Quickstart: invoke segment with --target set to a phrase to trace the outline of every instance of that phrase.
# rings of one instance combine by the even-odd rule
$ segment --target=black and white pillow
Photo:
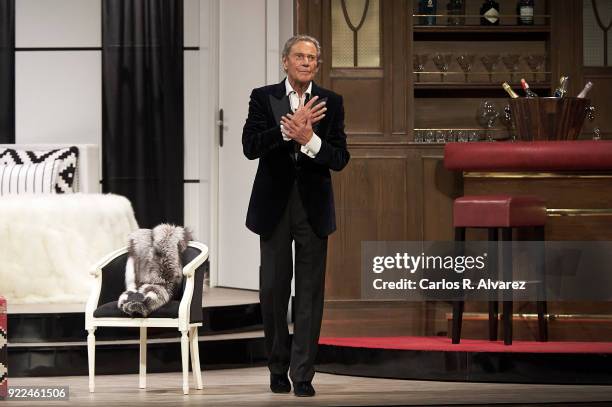
[[[46,161],[40,163],[0,165],[0,196],[8,195],[31,194],[47,194],[55,192],[60,163],[59,161]]]
[[[72,147],[43,151],[31,151],[12,149],[8,148],[4,149],[0,149],[0,166],[12,165],[38,164],[48,162],[54,162],[58,163],[58,169],[57,174],[52,192],[59,193],[71,193],[78,189],[77,171],[78,147]]]

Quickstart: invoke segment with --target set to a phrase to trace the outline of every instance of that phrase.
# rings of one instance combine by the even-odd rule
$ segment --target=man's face
[[[299,41],[290,48],[288,57],[283,58],[283,65],[288,77],[290,81],[300,84],[305,84],[313,80],[318,68],[317,53],[315,45],[313,43],[305,41]]]

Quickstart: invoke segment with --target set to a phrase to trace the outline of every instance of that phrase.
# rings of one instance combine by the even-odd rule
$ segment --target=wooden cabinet
[[[452,240],[452,200],[461,193],[461,175],[444,170],[443,165],[442,148],[438,146],[392,145],[360,144],[351,147],[351,161],[344,171],[333,176],[338,231],[330,237],[329,244],[326,296],[328,300],[358,300],[361,295],[361,241]]]
[[[446,1],[438,1],[438,15],[435,25],[418,25],[427,22],[427,18],[418,15],[418,0],[412,0],[414,27],[412,31],[414,83],[414,124],[416,140],[431,140],[435,130],[441,130],[446,140],[457,140],[457,132],[449,131],[458,129],[471,133],[471,139],[507,139],[513,131],[511,122],[503,122],[504,109],[508,102],[508,96],[501,86],[502,82],[508,82],[517,93],[522,94],[520,79],[525,78],[532,89],[541,96],[549,96],[555,85],[551,69],[550,47],[551,41],[551,14],[548,0],[535,1],[533,25],[517,25],[516,0],[500,0],[499,25],[480,25],[480,6],[484,3],[480,0],[465,0],[465,16],[446,16]],[[490,129],[486,129],[478,119],[480,103],[485,99],[492,103],[499,116]],[[463,24],[455,25],[459,18]]]
[[[532,26],[516,26],[515,0],[500,0],[504,17],[500,26],[488,27],[467,24],[463,26],[422,26],[415,14],[415,0],[296,0],[296,32],[313,35],[321,41],[324,61],[316,79],[318,83],[343,95],[346,113],[346,125],[351,161],[344,171],[333,175],[338,231],[330,237],[326,283],[326,307],[322,334],[401,334],[436,335],[446,330],[446,314],[450,309],[447,303],[412,304],[401,302],[373,303],[361,301],[361,242],[371,240],[452,240],[452,200],[463,193],[462,175],[446,171],[443,166],[443,143],[414,143],[414,129],[439,129],[478,128],[475,117],[480,100],[493,99],[501,110],[508,99],[500,83],[509,79],[517,91],[520,77],[526,77],[542,95],[550,94],[562,72],[572,77],[570,93],[578,93],[582,87],[581,17],[582,0],[536,0],[536,24]],[[455,58],[462,53],[487,54],[544,54],[546,63],[535,75],[521,58],[518,70],[511,79],[503,64],[490,76],[478,60],[466,78]],[[425,71],[432,72],[436,69],[430,58],[437,52],[454,54],[443,83],[439,72],[416,75],[412,56],[419,53],[430,53]],[[357,28],[362,18],[370,36],[369,42],[360,30],[344,32],[341,43],[334,36],[341,24]],[[466,15],[478,14],[481,0],[467,0]],[[353,329],[355,323],[369,324],[377,315],[383,321],[368,328]],[[377,21],[372,22],[366,14],[373,11]],[[499,136],[504,138],[505,127],[499,126]],[[406,326],[397,319],[406,314]],[[438,0],[439,5],[446,6],[446,0]]]

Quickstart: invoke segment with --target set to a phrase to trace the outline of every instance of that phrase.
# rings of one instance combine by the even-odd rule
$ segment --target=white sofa
[[[125,197],[100,193],[100,169],[99,148],[95,145],[76,145],[79,149],[76,176],[77,192],[65,194],[9,195],[0,196],[0,265],[0,294],[12,304],[53,303],[86,303],[92,280],[87,276],[93,264],[104,255],[125,245],[129,233],[138,228],[131,204]],[[70,145],[0,145],[0,149],[7,148],[36,151],[68,147]]]

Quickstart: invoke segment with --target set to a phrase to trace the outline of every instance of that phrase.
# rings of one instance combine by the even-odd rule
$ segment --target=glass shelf
[[[415,82],[414,85],[415,89],[434,89],[432,90],[441,89],[458,90],[481,89],[498,89],[503,90],[501,83],[492,82],[419,82]],[[551,85],[547,82],[529,82],[530,88],[538,90],[545,89],[549,89]],[[521,85],[517,83],[510,83],[510,86],[516,90],[521,90]]]
[[[480,33],[484,32],[503,33],[550,33],[551,29],[550,25],[499,25],[495,26],[467,25],[415,25],[413,28],[413,32],[418,33],[437,33],[441,34],[446,33]]]

